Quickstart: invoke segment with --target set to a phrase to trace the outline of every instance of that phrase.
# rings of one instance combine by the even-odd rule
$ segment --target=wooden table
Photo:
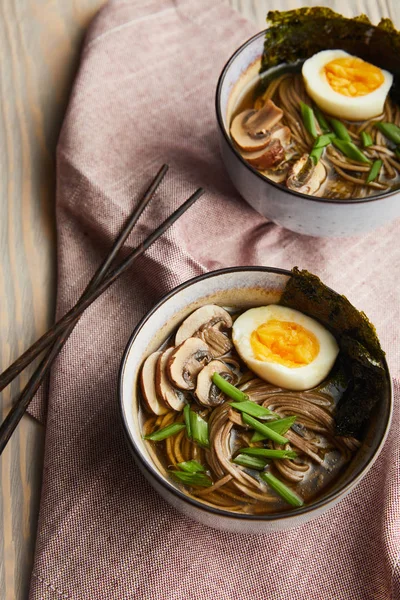
[[[53,319],[55,298],[56,267],[54,207],[55,189],[55,147],[77,65],[85,29],[106,0],[2,0],[0,7],[1,99],[0,137],[2,148],[0,159],[1,178],[0,229],[0,369],[4,370],[14,359],[48,328]],[[1,491],[0,496],[0,597],[9,600],[27,599],[33,557],[39,502],[43,451],[45,432],[44,427],[26,415],[0,460]],[[308,4],[329,6],[347,16],[364,12],[376,23],[381,16],[388,16],[400,27],[400,5],[394,0],[349,0],[309,0]],[[267,10],[296,8],[304,4],[296,0],[229,0],[230,5],[263,28]],[[0,395],[0,410],[3,418],[28,377],[28,372]]]

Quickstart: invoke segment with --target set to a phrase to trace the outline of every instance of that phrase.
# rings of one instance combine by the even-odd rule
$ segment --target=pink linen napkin
[[[86,41],[58,147],[57,223],[58,227],[58,316],[62,315],[76,301],[144,189],[164,161],[172,168],[128,242],[133,247],[201,184],[208,193],[84,314],[54,366],[50,380],[42,497],[35,559],[30,599],[245,600],[386,600],[400,598],[400,422],[399,297],[400,261],[399,222],[364,237],[341,240],[308,238],[286,231],[258,215],[238,195],[227,178],[219,155],[214,110],[214,93],[219,72],[234,49],[254,33],[256,29],[220,1],[211,0],[119,0],[106,5],[93,24]],[[395,379],[395,412],[390,434],[379,459],[360,485],[343,502],[315,521],[287,532],[258,536],[230,534],[208,529],[182,516],[163,501],[138,472],[125,442],[117,408],[117,375],[122,353],[137,320],[166,292],[186,279],[215,268],[248,264],[306,268],[320,276],[324,282],[345,295],[375,323]],[[33,409],[37,417],[45,413],[38,401]]]

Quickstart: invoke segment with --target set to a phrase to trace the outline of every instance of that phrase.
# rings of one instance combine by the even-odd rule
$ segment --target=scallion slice
[[[369,183],[375,180],[378,176],[380,171],[383,164],[383,160],[375,160],[372,165],[367,177],[366,182]]]
[[[209,448],[208,423],[197,413],[193,411],[190,411],[190,422],[192,439],[202,447]]]
[[[313,159],[315,164],[319,161],[323,152],[323,148],[327,146],[331,143],[333,138],[335,138],[335,134],[331,132],[318,136],[315,141],[312,149],[309,156]]]
[[[321,157],[323,152],[323,147],[321,147],[317,148],[313,147],[310,153],[310,156],[315,164],[317,164]]]
[[[288,440],[266,425],[255,419],[246,413],[242,413],[242,417],[243,421],[257,431],[262,434],[266,437],[279,444],[287,444]]]
[[[268,423],[268,427],[277,433],[282,435],[286,433],[292,426],[296,420],[296,416],[291,416],[269,422]],[[261,441],[270,438],[256,431],[251,440],[253,442]]]
[[[344,155],[353,160],[364,163],[371,164],[371,162],[363,153],[354,143],[350,141],[346,141],[336,138],[331,141]]]
[[[264,472],[260,474],[261,478],[288,503],[292,506],[297,507],[301,507],[304,503],[303,499],[294,492],[291,489],[269,472]]]
[[[318,137],[318,133],[316,127],[315,117],[313,109],[308,105],[300,101],[300,105],[303,122],[306,129],[310,134],[314,138]]]
[[[215,372],[212,377],[213,382],[221,391],[234,400],[238,402],[247,401],[249,400],[249,397],[240,390],[228,382],[219,374]]]
[[[241,448],[240,451],[241,454],[260,457],[264,457],[268,459],[292,459],[298,456],[295,451],[284,450],[261,448],[257,448],[249,447],[247,448]]]
[[[204,473],[192,473],[181,471],[170,470],[167,472],[186,485],[204,487],[208,487],[212,486],[212,481],[209,476]]]
[[[154,441],[161,441],[178,433],[187,426],[183,423],[172,423],[164,428],[143,437],[147,440]]]
[[[372,145],[373,145],[373,141],[372,136],[368,133],[364,131],[362,131],[360,135],[361,136],[361,140],[364,148],[368,147]]]
[[[268,463],[267,459],[255,456],[251,456],[244,454],[240,454],[234,458],[232,462],[239,465],[250,468],[258,470],[263,470]]]
[[[352,139],[347,129],[343,124],[342,122],[336,119],[331,119],[330,121],[333,129],[337,137],[341,140],[350,142],[353,140]]]
[[[233,402],[229,404],[238,411],[246,413],[250,415],[261,419],[267,417],[277,417],[278,415],[270,410],[252,401],[244,401],[240,402]]]
[[[186,404],[183,410],[185,425],[186,425],[186,429],[187,436],[190,440],[192,436],[191,430],[190,411],[190,405]]]
[[[322,132],[327,134],[330,130],[329,124],[328,123],[321,111],[316,107],[314,110],[315,116],[317,120]]]
[[[330,144],[335,137],[336,137],[334,133],[327,133],[322,135],[318,136],[314,143],[313,148],[322,148]]]
[[[400,128],[396,125],[392,123],[382,122],[377,122],[375,125],[387,138],[396,144],[400,144]]]
[[[193,460],[178,463],[177,466],[183,471],[190,473],[197,473],[204,472],[206,468],[197,461],[193,459]]]

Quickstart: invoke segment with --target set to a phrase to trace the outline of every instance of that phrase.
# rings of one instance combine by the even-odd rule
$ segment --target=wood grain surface
[[[84,35],[88,25],[106,0],[2,0],[0,4],[0,51],[1,59],[0,82],[1,109],[0,118],[0,253],[0,369],[4,370],[15,358],[49,327],[53,318],[55,295],[56,267],[54,207],[55,191],[55,147],[77,65]],[[33,557],[40,491],[43,449],[45,429],[27,416],[23,419],[0,460],[0,598],[6,600],[23,600],[27,598]],[[305,4],[328,6],[348,16],[365,12],[375,23],[383,16],[389,17],[400,27],[400,3],[396,0],[310,0],[304,3],[296,0],[229,0],[230,5],[263,29],[267,10],[297,8]],[[4,418],[12,402],[28,378],[28,372],[0,395],[0,415]]]

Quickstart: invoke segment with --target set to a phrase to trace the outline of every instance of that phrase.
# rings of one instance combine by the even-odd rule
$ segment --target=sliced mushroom
[[[262,172],[268,177],[268,178],[277,183],[282,183],[286,181],[292,163],[289,161],[284,161],[278,165],[273,169],[267,169]]]
[[[171,409],[177,411],[181,411],[184,407],[186,398],[183,392],[172,385],[167,374],[166,368],[172,353],[174,352],[175,348],[169,348],[161,353],[157,360],[156,369],[156,382],[155,387],[157,396],[162,399],[165,404]]]
[[[276,126],[271,132],[271,138],[274,139],[279,139],[279,140],[284,148],[285,148],[290,144],[291,140],[291,130],[286,126]]]
[[[187,390],[191,390],[195,388],[197,375],[200,371],[212,358],[208,345],[204,341],[197,337],[190,337],[177,347],[173,351],[170,355],[167,364],[166,370],[172,384],[181,389]]]
[[[147,357],[143,364],[140,375],[140,386],[144,402],[149,411],[156,415],[163,415],[169,410],[162,400],[160,395],[157,394],[156,387],[156,368],[157,362],[162,353],[163,352],[154,352]]]
[[[288,188],[301,193],[308,194],[314,194],[319,189],[326,179],[327,172],[321,160],[316,165],[313,160],[308,154],[304,154],[301,158],[294,163],[288,175],[286,182]]]
[[[233,375],[227,365],[222,362],[217,360],[213,360],[199,372],[197,379],[197,383],[195,393],[197,399],[200,404],[213,407],[223,403],[226,399],[226,397],[212,381],[212,377],[215,372],[219,373],[225,379],[230,382],[233,381]]]
[[[279,108],[269,99],[264,106],[259,110],[249,109],[238,114],[232,121],[230,132],[232,137],[239,147],[246,151],[253,151],[260,150],[266,146],[270,141],[272,128],[280,121],[283,115],[283,111]]]
[[[199,332],[199,336],[208,345],[213,358],[217,358],[222,356],[231,350],[233,344],[229,337],[220,330],[221,322],[213,326],[206,326]]]
[[[188,316],[183,322],[176,333],[175,340],[176,345],[180,344],[189,337],[194,337],[197,332],[206,327],[212,327],[216,325],[220,325],[228,329],[232,327],[232,319],[229,313],[219,306],[211,304],[200,307]]]
[[[256,152],[246,153],[242,153],[243,158],[253,166],[262,170],[269,169],[277,165],[285,159],[285,151],[280,140],[278,139],[273,139],[265,148]]]

